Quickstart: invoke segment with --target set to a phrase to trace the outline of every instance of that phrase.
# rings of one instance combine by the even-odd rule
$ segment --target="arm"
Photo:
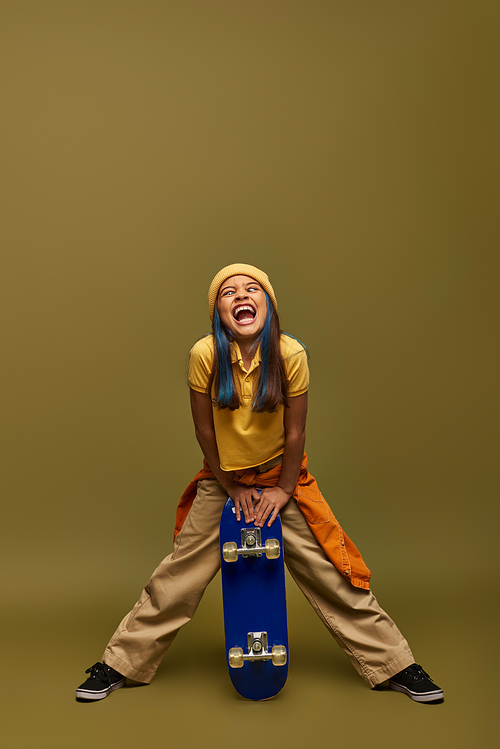
[[[233,471],[224,471],[221,467],[213,421],[212,404],[208,394],[198,392],[190,388],[191,407],[196,436],[205,458],[216,478],[228,493],[235,503],[236,516],[239,523],[242,509],[246,523],[252,522],[255,516],[254,503],[261,497],[255,487],[245,487],[235,481]]]
[[[305,442],[305,428],[306,424],[308,396],[307,392],[301,395],[289,399],[290,406],[284,409],[285,445],[281,474],[277,486],[264,489],[257,507],[255,525],[262,527],[269,517],[268,526],[270,527],[276,518],[281,508],[288,502],[294,491],[298,478],[303,457]]]

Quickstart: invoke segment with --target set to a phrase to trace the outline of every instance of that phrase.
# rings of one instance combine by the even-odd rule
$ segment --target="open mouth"
[[[233,311],[233,317],[238,323],[243,324],[247,324],[252,323],[256,316],[256,311],[254,307],[250,305],[246,304],[237,306]]]

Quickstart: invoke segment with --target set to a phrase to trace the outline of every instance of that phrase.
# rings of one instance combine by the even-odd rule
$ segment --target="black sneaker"
[[[108,696],[111,692],[124,686],[126,681],[125,677],[109,666],[100,662],[96,662],[91,668],[87,669],[85,673],[90,674],[89,678],[76,689],[76,700],[98,700],[103,699]]]
[[[412,699],[418,702],[432,702],[444,699],[444,691],[436,685],[431,679],[429,675],[424,671],[420,665],[413,664],[389,679],[389,685],[393,690],[405,693]]]

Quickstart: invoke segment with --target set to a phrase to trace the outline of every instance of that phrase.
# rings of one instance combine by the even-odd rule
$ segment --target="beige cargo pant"
[[[228,494],[214,478],[198,481],[197,495],[183,526],[175,541],[173,552],[163,560],[153,573],[138,602],[120,624],[103,654],[103,661],[127,677],[148,684],[154,676],[163,657],[181,627],[192,618],[206,588],[220,568],[219,533],[220,516]],[[407,643],[393,621],[380,607],[371,591],[356,588],[337,571],[317,542],[293,497],[280,512],[283,528],[285,562],[293,578],[316,612],[350,660],[357,671],[372,688],[413,663],[414,659]]]

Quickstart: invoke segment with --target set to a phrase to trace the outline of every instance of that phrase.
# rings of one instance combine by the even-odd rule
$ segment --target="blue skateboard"
[[[224,621],[227,661],[231,680],[236,690],[244,697],[251,700],[265,700],[273,697],[285,686],[288,670],[288,640],[282,530],[279,515],[271,527],[256,528],[253,524],[246,525],[243,517],[237,522],[233,500],[228,498],[221,515],[220,536]]]

